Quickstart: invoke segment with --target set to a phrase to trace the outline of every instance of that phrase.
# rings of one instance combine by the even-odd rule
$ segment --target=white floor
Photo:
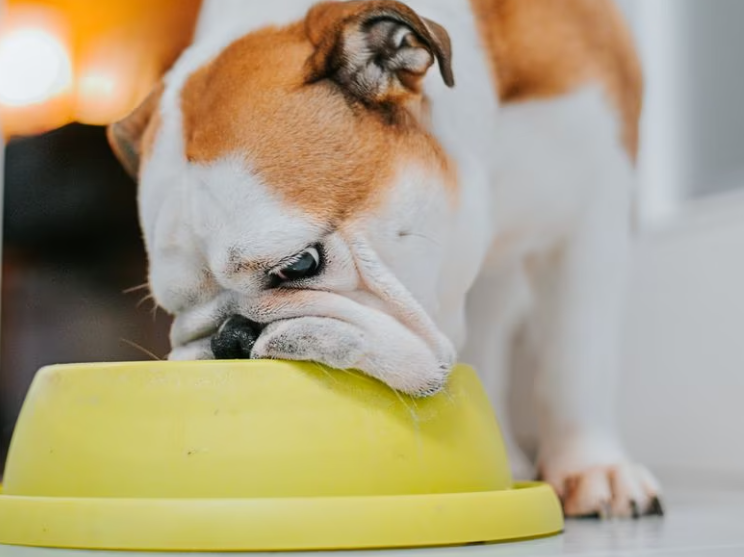
[[[553,538],[521,543],[450,548],[376,552],[338,552],[327,554],[331,557],[351,557],[374,553],[384,557],[541,557],[568,555],[587,557],[643,556],[664,557],[744,557],[744,488],[732,491],[709,489],[702,491],[672,491],[666,498],[667,516],[662,519],[617,522],[577,521],[569,522],[564,535]],[[94,552],[33,549],[0,546],[0,557],[100,557],[104,553]],[[116,557],[122,553],[106,553],[107,557]],[[152,554],[137,553],[137,557],[145,557]],[[156,554],[160,557],[169,557],[174,554]]]

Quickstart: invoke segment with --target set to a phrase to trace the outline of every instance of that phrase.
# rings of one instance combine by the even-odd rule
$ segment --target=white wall
[[[644,67],[646,90],[640,161],[641,212],[646,225],[638,244],[628,318],[625,373],[621,395],[622,425],[630,444],[641,460],[668,471],[703,471],[744,476],[744,361],[744,112],[738,108],[744,93],[744,35],[740,31],[744,10],[743,0],[616,0],[631,21]]]
[[[665,471],[701,472],[744,476],[744,308],[744,193],[734,193],[697,203],[667,227],[644,235],[638,245],[628,318],[626,360],[621,396],[622,424],[627,440],[640,459]]]
[[[640,204],[640,214],[644,223],[658,223],[674,216],[683,200],[687,186],[685,181],[690,172],[688,165],[690,161],[688,143],[691,137],[686,102],[687,92],[684,86],[687,64],[680,46],[684,42],[687,14],[685,0],[616,0],[626,14],[636,39],[637,48],[643,64],[645,87],[644,109],[641,129],[642,135],[639,158]]]

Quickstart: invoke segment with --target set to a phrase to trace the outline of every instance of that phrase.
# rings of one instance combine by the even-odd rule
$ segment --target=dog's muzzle
[[[252,350],[257,340],[261,333],[263,326],[241,315],[233,315],[223,322],[218,331],[211,339],[211,348],[214,358],[220,360],[243,359],[250,359]]]

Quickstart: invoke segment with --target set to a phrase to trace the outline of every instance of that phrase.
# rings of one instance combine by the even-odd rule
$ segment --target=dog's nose
[[[250,359],[253,347],[261,332],[262,326],[241,315],[233,315],[226,320],[220,327],[217,333],[211,338],[211,349],[215,359],[223,360],[238,359]]]

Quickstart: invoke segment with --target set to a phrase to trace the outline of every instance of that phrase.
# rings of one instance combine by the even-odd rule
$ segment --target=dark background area
[[[5,171],[1,344],[0,355],[0,460],[7,449],[13,427],[28,387],[36,371],[44,365],[60,363],[151,359],[144,350],[163,358],[168,349],[167,338],[169,318],[161,312],[155,312],[146,287],[134,288],[146,283],[146,259],[137,220],[135,185],[121,168],[109,149],[103,127],[73,124],[39,136],[12,139],[7,145]]]

